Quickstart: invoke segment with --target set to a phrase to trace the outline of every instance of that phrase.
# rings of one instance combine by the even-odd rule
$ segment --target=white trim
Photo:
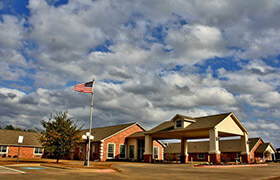
[[[137,125],[143,129],[144,129],[145,132],[147,130],[141,125],[137,122],[136,122],[131,125],[123,129],[122,129],[119,131],[99,141],[101,141],[102,142],[110,138],[111,137],[115,136],[115,135],[124,131],[135,125]]]
[[[252,150],[254,149],[260,140],[264,143],[260,137],[258,140],[251,149]],[[248,141],[250,141],[250,138],[248,138]],[[249,148],[249,152],[251,153],[252,151],[251,152]],[[260,145],[260,144],[259,143],[259,145]],[[257,149],[257,148],[256,147],[256,149]],[[254,153],[255,153],[255,152],[254,151]]]
[[[115,154],[116,146],[115,148],[116,144],[115,143],[107,143],[107,159],[115,159]],[[109,149],[109,145],[111,144],[115,146],[113,146],[114,148],[113,153],[113,157],[108,157],[109,152],[108,154]]]
[[[154,146],[153,149],[153,159],[154,159],[158,160],[160,155],[159,154],[159,147],[158,146]],[[157,154],[158,158],[155,158],[155,156],[154,151],[156,147],[157,149]]]
[[[127,155],[126,151],[126,144],[120,144],[119,145],[119,159],[126,159],[126,153]],[[124,147],[125,153],[125,157],[123,157],[125,158],[121,157],[121,146],[123,145],[125,148]]]
[[[248,134],[249,134],[247,130],[241,123],[237,117],[232,113],[234,112],[232,112],[217,124],[213,127],[215,128],[220,124],[226,119],[231,116],[233,116],[233,118],[232,118],[242,131]]]
[[[7,154],[9,151],[9,146],[5,145],[0,145],[0,148],[2,146],[6,146],[6,152],[0,152],[0,154]]]
[[[34,155],[43,155],[44,151],[44,149],[40,147],[34,147],[33,152]],[[35,149],[38,148],[42,149],[42,153],[35,153]]]

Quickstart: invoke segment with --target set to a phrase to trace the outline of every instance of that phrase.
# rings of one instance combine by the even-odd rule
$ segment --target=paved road
[[[44,167],[44,169],[23,169],[23,167],[10,167],[15,170],[19,170],[18,172],[8,169],[0,168],[0,172],[8,172],[15,173],[12,175],[8,173],[4,174],[0,173],[0,179],[11,180],[19,180],[17,179],[26,180],[32,179],[41,180],[55,179],[58,180],[65,180],[102,179],[154,179],[169,179],[167,180],[176,179],[190,179],[194,180],[199,179],[216,180],[220,179],[239,180],[255,180],[259,179],[261,180],[270,178],[275,177],[280,177],[280,164],[270,164],[269,166],[263,167],[221,168],[196,168],[189,164],[157,164],[135,163],[123,163],[117,164],[117,163],[113,165],[119,169],[120,169],[120,172],[96,172],[96,170],[84,169],[69,170],[52,168]],[[23,170],[26,173],[18,173]]]
[[[3,166],[0,166],[0,175],[13,174],[23,174],[26,172],[12,168],[7,167]]]

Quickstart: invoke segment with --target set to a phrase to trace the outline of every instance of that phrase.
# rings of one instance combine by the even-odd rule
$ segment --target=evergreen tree
[[[57,164],[58,163],[60,158],[69,155],[69,154],[76,144],[81,140],[81,136],[80,133],[81,127],[77,129],[77,125],[74,123],[73,119],[68,117],[68,115],[67,111],[62,112],[58,113],[54,116],[51,115],[48,121],[42,121],[41,123],[44,128],[44,130],[40,133],[42,133],[41,140],[43,146],[45,150],[55,156],[56,160]]]

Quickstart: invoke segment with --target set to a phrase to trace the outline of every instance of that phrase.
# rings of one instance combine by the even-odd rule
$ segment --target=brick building
[[[97,128],[93,128],[90,133],[95,137],[91,144],[90,160],[106,161],[107,160],[121,160],[142,161],[143,159],[144,148],[145,143],[143,138],[135,137],[131,135],[145,132],[145,130],[139,123],[135,122],[135,123],[124,124]],[[154,151],[153,155],[155,160],[163,160],[163,148],[164,144],[159,141],[153,141],[154,147]],[[86,151],[86,143],[80,143],[75,149],[73,158],[75,159],[84,160]],[[81,134],[85,134],[88,130],[83,130]]]
[[[248,135],[249,133],[235,115],[231,112],[227,113],[213,115],[200,117],[193,117],[177,114],[170,120],[165,121],[152,129],[144,133],[145,139],[145,149],[144,158],[145,162],[151,162],[153,154],[153,145],[152,141],[157,140],[161,140],[176,139],[181,141],[179,149],[180,153],[180,159],[181,163],[186,163],[191,159],[196,159],[207,160],[212,163],[216,164],[220,164],[222,160],[236,158],[238,154],[242,162],[251,163],[251,158],[252,158],[249,147]],[[263,152],[263,156],[267,156],[267,158],[271,158],[271,154],[274,154],[275,149],[269,144],[262,143],[256,148],[255,152]],[[194,140],[198,140],[201,139],[209,139],[209,141],[204,142],[206,145],[194,150],[191,149],[190,142]],[[239,138],[239,142],[231,141],[221,141],[221,139],[230,137]],[[261,155],[254,152],[253,156],[259,157]],[[223,154],[221,152],[223,148],[225,148]],[[198,153],[198,155],[192,155],[192,153]],[[202,143],[196,143],[197,146]],[[235,145],[231,145],[231,143],[235,143]],[[238,151],[234,149],[238,147]],[[196,146],[192,147],[196,148]]]
[[[264,143],[261,138],[248,138],[249,145],[250,161],[253,162],[264,162],[270,160],[275,160],[275,152],[276,152],[270,143]],[[241,143],[240,139],[234,139],[232,140],[221,140],[219,144],[219,148],[221,152],[221,161],[225,162],[228,161],[233,161],[240,160],[240,156],[242,151],[241,148]],[[208,159],[209,153],[208,155],[209,149],[209,141],[201,141],[197,142],[188,142],[188,149],[189,161],[209,161]],[[169,143],[166,147],[164,151],[164,159],[170,161],[179,161],[181,153],[181,143]]]
[[[0,158],[3,157],[9,157],[13,158],[17,157],[18,153],[18,146],[19,148],[18,140],[19,136],[23,136],[23,142],[20,146],[20,153],[19,158],[41,158],[42,154],[43,154],[43,150],[42,146],[40,142],[40,138],[41,134],[39,133],[21,131],[9,130],[4,130],[0,129]]]

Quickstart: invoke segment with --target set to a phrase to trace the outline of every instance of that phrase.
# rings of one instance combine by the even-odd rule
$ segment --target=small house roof
[[[255,152],[260,153],[264,153],[269,147],[275,152],[276,152],[272,145],[269,143],[262,143],[264,144],[260,144],[256,150]]]
[[[23,136],[23,143],[20,145],[23,146],[38,147],[42,147],[42,145],[40,141],[41,133],[32,132],[20,131],[12,130],[8,130],[0,129],[0,145],[18,146],[18,138],[19,136]]]
[[[192,118],[190,117],[177,114],[169,121],[166,121],[155,127],[149,131],[145,132],[148,134],[152,134],[152,133],[168,131],[174,130],[174,122],[173,122],[175,117],[185,117],[189,119],[194,120],[195,122],[183,129],[186,130],[191,130],[204,129],[208,129],[213,128],[227,117],[232,114],[230,111],[229,113],[225,113],[221,114],[207,116]]]
[[[137,125],[143,129],[144,131],[144,129],[139,123],[135,122],[134,123],[130,123],[118,125],[102,127],[96,128],[92,128],[91,131],[91,135],[95,136],[94,137],[94,141],[100,141],[106,139],[115,134],[119,132],[128,128],[133,125]],[[80,133],[84,134],[89,131],[87,128],[86,130],[82,130],[82,132]]]

